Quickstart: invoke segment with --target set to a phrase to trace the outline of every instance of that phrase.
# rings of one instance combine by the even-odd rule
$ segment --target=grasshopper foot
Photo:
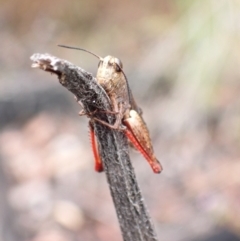
[[[152,163],[151,164],[152,169],[154,173],[161,173],[161,172],[163,169],[159,161],[156,159],[156,162]]]
[[[102,163],[96,162],[95,163],[95,171],[98,172],[103,172],[104,171]]]

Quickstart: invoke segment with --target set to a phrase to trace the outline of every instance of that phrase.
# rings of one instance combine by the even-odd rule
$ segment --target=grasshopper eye
[[[121,59],[115,58],[116,70],[118,72],[120,72],[122,70],[123,66],[121,61],[119,60]]]

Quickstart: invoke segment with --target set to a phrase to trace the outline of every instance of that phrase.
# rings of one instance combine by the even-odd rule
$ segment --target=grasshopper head
[[[121,72],[121,71],[123,67],[122,62],[121,63],[120,59],[110,56],[106,56],[105,58],[100,59],[100,61],[98,65],[98,68],[104,70],[110,70],[117,72]]]
[[[121,75],[123,66],[121,61],[117,58],[110,56],[106,56],[105,58],[101,59],[98,65],[97,77],[99,84],[104,85],[109,85],[111,80],[112,83],[113,82],[117,81],[117,80]]]

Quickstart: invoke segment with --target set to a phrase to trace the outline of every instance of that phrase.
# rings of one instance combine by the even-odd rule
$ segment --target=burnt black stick
[[[100,154],[112,197],[115,207],[124,241],[157,241],[158,239],[138,185],[134,171],[129,156],[128,145],[126,137],[121,131],[113,130],[97,122],[93,122],[95,133],[97,137]],[[87,113],[91,113],[96,117],[112,124],[114,123],[114,118],[112,114],[107,114],[97,110],[112,110],[108,96],[101,86],[97,84],[96,80],[92,75],[81,68],[72,64],[68,61],[57,58],[48,54],[35,54],[30,58],[33,62],[32,67],[39,68],[43,70],[57,75],[60,83],[71,92],[75,95],[76,99],[82,104],[84,109]]]

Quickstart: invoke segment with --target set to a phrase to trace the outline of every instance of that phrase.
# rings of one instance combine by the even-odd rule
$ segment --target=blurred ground
[[[119,57],[122,61],[135,97],[144,111],[144,117],[150,129],[156,154],[165,168],[161,175],[154,175],[145,160],[137,153],[131,152],[138,179],[155,225],[160,240],[188,241],[193,240],[240,240],[240,73],[239,69],[240,63],[240,3],[235,0],[194,0],[112,1],[108,0],[68,1],[11,1],[0,1],[0,27],[1,35],[0,74],[0,191],[1,195],[0,210],[0,240],[9,241],[45,241],[92,240],[97,241],[122,240],[114,209],[104,175],[95,172],[88,134],[87,119],[77,115],[80,108],[74,100],[72,95],[59,85],[55,76],[31,69],[29,57],[36,52],[49,53],[68,60],[95,74],[97,66],[97,60],[86,53],[58,48],[56,44],[65,44],[86,48],[104,57],[109,54]]]

